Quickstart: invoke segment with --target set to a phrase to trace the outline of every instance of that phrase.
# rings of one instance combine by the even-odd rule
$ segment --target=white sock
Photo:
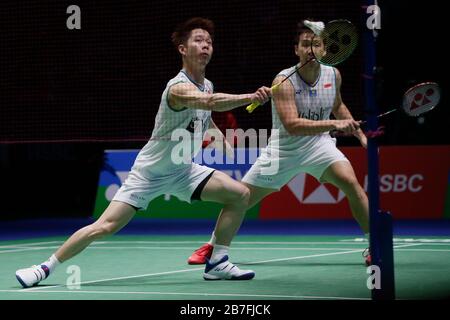
[[[40,264],[46,265],[49,269],[51,274],[57,266],[61,263],[56,257],[54,254],[48,259],[48,260]]]
[[[216,241],[216,236],[215,238],[214,230],[211,236],[211,238],[208,242],[209,244],[214,246]]]
[[[210,263],[214,263],[217,262],[225,256],[228,255],[229,247],[227,246],[214,244],[214,248],[211,256]]]

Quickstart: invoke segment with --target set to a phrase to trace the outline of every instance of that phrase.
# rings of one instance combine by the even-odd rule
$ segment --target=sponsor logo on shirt
[[[301,112],[299,115],[300,119],[301,118],[312,120],[324,120],[324,109],[321,107],[318,111],[314,111],[310,109],[306,111]]]

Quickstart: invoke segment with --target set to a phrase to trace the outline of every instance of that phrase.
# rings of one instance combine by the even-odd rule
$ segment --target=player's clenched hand
[[[271,89],[267,87],[263,86],[264,87],[261,87],[255,92],[251,95],[251,102],[254,103],[256,102],[262,105],[268,101],[270,99],[271,95]]]
[[[335,120],[334,124],[335,128],[335,130],[341,131],[345,133],[352,133],[358,130],[360,126],[360,122],[352,119],[347,119],[343,120]]]

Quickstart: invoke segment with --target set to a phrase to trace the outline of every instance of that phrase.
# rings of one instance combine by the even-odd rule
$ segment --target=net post
[[[372,239],[371,241],[371,251],[374,244],[374,249],[372,254],[373,264],[378,266],[380,271],[380,289],[376,288],[372,289],[372,300],[394,300],[395,298],[394,263],[393,253],[392,220],[391,212],[379,210],[378,212],[377,223],[374,227],[374,231],[378,236],[377,243],[372,244]]]
[[[372,261],[372,266],[377,266],[379,269],[381,286],[371,289],[371,295],[373,300],[391,300],[395,299],[395,283],[394,274],[392,236],[392,215],[379,210],[379,203],[380,199],[379,190],[379,153],[378,144],[376,136],[369,135],[367,151],[368,155],[368,187],[369,209],[370,235],[370,250]],[[376,5],[376,0],[362,0],[361,6],[362,10],[362,40],[364,56],[363,69],[364,104],[367,117],[367,127],[369,131],[375,132],[378,127],[378,110],[376,102],[375,81],[377,71],[376,66],[376,45],[377,31],[369,28],[366,22],[368,18],[368,7]]]

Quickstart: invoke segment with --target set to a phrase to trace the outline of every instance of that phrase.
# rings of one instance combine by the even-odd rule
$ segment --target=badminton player
[[[16,271],[16,277],[23,287],[29,287],[35,285],[49,276],[59,264],[66,261],[81,252],[93,241],[115,233],[125,226],[139,209],[146,209],[151,200],[162,194],[170,194],[188,202],[195,200],[211,201],[223,204],[223,208],[215,230],[215,248],[203,274],[204,279],[209,280],[230,279],[235,280],[251,280],[255,275],[252,270],[241,270],[228,260],[228,248],[244,217],[250,194],[248,188],[221,172],[194,163],[190,160],[198,150],[192,149],[192,153],[187,156],[188,161],[179,163],[173,160],[173,150],[181,142],[171,138],[173,132],[178,129],[189,133],[192,140],[200,132],[200,141],[190,141],[200,149],[202,137],[208,128],[216,128],[211,119],[211,111],[225,111],[254,102],[265,103],[269,100],[270,88],[262,87],[253,93],[240,95],[217,93],[213,93],[213,84],[205,78],[205,70],[213,53],[213,38],[214,26],[212,21],[201,18],[192,18],[178,27],[172,36],[172,40],[182,59],[182,69],[174,78],[169,81],[163,93],[151,138],[138,155],[128,177],[116,194],[108,207],[97,221],[77,231],[46,261],[38,265]]]
[[[367,238],[369,237],[368,199],[364,190],[359,183],[350,162],[336,146],[336,139],[330,136],[329,130],[338,130],[356,136],[363,147],[367,147],[367,139],[341,98],[340,90],[342,81],[340,73],[336,68],[323,65],[313,61],[301,68],[272,94],[272,129],[280,133],[274,137],[273,131],[267,147],[262,150],[261,154],[242,180],[251,192],[249,203],[249,209],[269,194],[279,190],[300,172],[308,173],[321,182],[331,183],[344,192],[349,202],[352,213]],[[295,52],[301,65],[312,58],[311,43],[318,50],[325,50],[323,41],[314,36],[312,29],[318,29],[323,23],[306,21],[298,24],[295,42]],[[188,264],[203,264],[214,249],[216,231],[214,231],[210,241],[195,251],[188,259]],[[295,66],[280,72],[273,81],[273,85],[279,83],[294,71]],[[264,169],[270,168],[275,160],[279,162],[279,171],[273,175],[264,174]],[[367,249],[363,254],[366,264],[370,264],[370,255]],[[332,113],[336,119],[329,120]]]

